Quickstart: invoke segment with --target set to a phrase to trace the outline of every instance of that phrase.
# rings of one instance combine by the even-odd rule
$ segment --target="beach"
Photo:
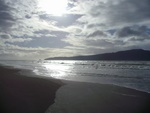
[[[97,84],[93,83],[79,82],[67,81],[63,81],[55,79],[51,79],[39,77],[33,77],[26,75],[20,75],[20,69],[7,68],[1,66],[0,69],[0,106],[1,113],[57,113],[150,113],[150,94],[148,93],[126,88],[113,85]]]
[[[52,80],[48,79],[31,77],[27,76],[19,75],[19,69],[15,69],[0,67],[0,108],[0,112],[3,113],[44,113],[50,105],[54,103],[55,94],[57,90],[62,84],[62,82],[58,80]]]
[[[79,82],[75,82],[67,81],[66,83],[67,85],[62,86],[57,92],[55,102],[49,109],[46,113],[150,113],[150,94],[131,89],[117,86],[113,85],[99,84],[95,84]]]

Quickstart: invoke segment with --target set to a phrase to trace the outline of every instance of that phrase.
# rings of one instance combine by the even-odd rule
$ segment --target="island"
[[[57,57],[47,58],[44,60],[109,60],[124,61],[150,61],[150,52],[149,50],[137,49],[131,49],[133,50],[117,51],[119,52],[109,53],[99,54],[95,55],[81,56],[65,57]]]

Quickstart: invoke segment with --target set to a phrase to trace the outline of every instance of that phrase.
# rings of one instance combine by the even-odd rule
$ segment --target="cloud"
[[[113,39],[113,40],[109,37],[99,37],[101,36],[97,37],[88,38],[85,36],[78,36],[70,35],[66,38],[61,40],[64,41],[65,41],[65,42],[70,44],[76,47],[84,47],[85,49],[94,48],[92,49],[97,48],[104,49],[111,48],[117,46],[115,47],[122,45],[124,45],[124,42],[121,40],[117,39]]]
[[[102,24],[108,27],[117,26],[124,26],[136,24],[140,24],[149,22],[150,17],[150,13],[149,11],[150,9],[149,4],[150,6],[150,1],[148,0],[136,1],[138,0],[114,0],[116,1],[110,0],[91,0],[85,1],[81,0],[79,5],[78,6],[78,10],[76,11],[81,10],[86,14],[77,20],[82,23],[85,22],[89,24],[98,25]]]
[[[129,27],[123,27],[123,28],[118,30],[115,35],[119,38],[124,38],[129,40],[127,41],[139,41],[150,40],[150,34],[148,32],[149,30],[147,26],[131,26]]]
[[[47,29],[41,29],[43,30],[34,31],[35,35],[36,33],[38,37],[56,37],[56,34],[52,34],[52,31],[51,31]],[[59,32],[59,31],[58,30],[58,32]]]
[[[107,37],[108,35],[107,34],[103,32],[98,30],[99,31],[95,31],[87,36],[88,37],[98,37],[96,36],[101,37]]]
[[[118,0],[114,2],[108,4],[109,8],[107,12],[110,13],[107,16],[112,22],[117,23],[135,23],[140,22],[140,23],[145,21],[149,21],[150,17],[150,11],[149,13],[150,8],[149,5],[150,7],[150,1],[148,0],[137,1],[137,0]]]
[[[8,39],[12,37],[8,34],[2,33],[0,33],[0,39]]]
[[[5,45],[7,43],[15,44],[16,43],[20,43],[29,42],[33,39],[29,38],[15,38],[8,34],[3,34],[1,35],[0,36],[1,42],[1,46],[2,44]]]
[[[59,17],[58,16],[54,16],[46,14],[43,14],[39,15],[39,18],[46,21],[51,21],[55,22],[56,27],[57,26],[66,27],[76,23],[76,20],[82,16],[83,15],[77,14],[67,14],[63,16]]]
[[[15,22],[15,20],[13,16],[11,15],[10,10],[12,10],[12,8],[7,5],[3,0],[0,0],[0,24],[1,28],[0,26],[0,31],[4,31],[8,29],[9,27],[13,27],[12,26]]]
[[[48,48],[36,47],[37,48],[31,47],[22,47],[14,45],[8,44],[6,44],[5,47],[0,45],[0,59],[5,60],[9,59],[16,60],[23,60],[21,59],[27,60],[31,60],[35,59],[34,60],[43,58],[44,59],[48,57],[64,56],[69,56],[73,55],[72,56],[77,54],[79,52],[73,51],[71,50],[73,49],[63,48],[56,48],[58,49],[54,48],[56,49],[52,48]]]
[[[14,0],[16,1],[8,0],[0,0],[0,57],[9,56],[11,59],[11,56],[15,57],[19,56],[19,58],[27,58],[27,54],[31,58],[35,58],[34,56],[41,58],[52,56],[59,56],[63,55],[70,56],[74,55],[91,54],[101,53],[127,49],[137,48],[150,49],[149,45],[150,41],[150,1],[148,0],[90,0],[69,0],[66,14],[62,16],[56,16],[43,12],[38,9],[38,0]]]
[[[74,27],[75,28],[70,34],[67,38],[62,40],[70,44],[75,47],[83,47],[85,51],[89,49],[90,50],[94,51],[97,47],[101,50],[107,50],[105,51],[116,50],[134,48],[144,48],[146,49],[148,47],[146,42],[149,42],[150,36],[149,30],[150,24],[149,25],[150,21],[149,22],[150,17],[150,13],[149,11],[150,9],[149,4],[150,6],[150,1],[148,0],[141,1],[133,0],[114,0],[116,1],[110,0],[90,0],[86,1],[83,0],[79,1],[74,1],[72,2],[77,4],[73,5],[71,10],[70,11],[75,14],[80,14],[84,15],[77,19],[77,22],[79,22],[78,26]],[[76,33],[76,28],[79,28],[77,27],[82,28],[79,33]]]

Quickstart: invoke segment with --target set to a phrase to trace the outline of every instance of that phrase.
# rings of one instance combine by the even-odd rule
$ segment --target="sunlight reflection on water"
[[[50,64],[44,64],[43,67],[45,67],[50,76],[54,78],[60,78],[58,79],[64,78],[70,75],[67,75],[71,72],[72,68],[72,66],[70,65],[58,64],[54,64],[48,63]]]

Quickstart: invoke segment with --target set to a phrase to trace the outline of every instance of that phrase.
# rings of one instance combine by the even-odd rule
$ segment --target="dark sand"
[[[56,95],[55,104],[52,105],[49,109],[47,113],[150,113],[150,94],[148,93],[143,92],[127,88],[117,86],[113,85],[97,84],[88,83],[78,82],[70,82],[63,86],[57,91]]]
[[[0,67],[0,113],[44,113],[50,105],[54,103],[55,95],[55,94],[57,90],[62,84],[59,80],[52,80],[41,78],[30,77],[24,76],[19,75],[19,69],[7,69],[3,67]]]
[[[56,92],[59,87],[55,105],[60,104],[61,103],[57,102],[58,99],[58,102],[60,97],[63,102],[61,102],[62,106],[64,106],[63,111],[67,111],[62,113],[87,113],[86,110],[91,113],[150,113],[150,94],[148,93],[138,91],[126,88],[110,85],[102,85],[98,84],[98,86],[94,84],[90,84],[75,82],[71,82],[64,86],[60,88],[63,84],[61,81],[57,80],[43,78],[39,78],[23,76],[19,75],[19,70],[13,69],[7,69],[3,67],[0,67],[0,109],[0,113],[43,113],[46,111],[48,107],[54,103],[55,95]],[[73,100],[78,100],[78,105],[76,102],[75,105]],[[67,106],[69,101],[70,102],[69,106]],[[71,107],[69,108],[67,110],[67,107]],[[83,110],[85,111],[81,111],[81,109]],[[88,108],[86,107],[89,106]]]

